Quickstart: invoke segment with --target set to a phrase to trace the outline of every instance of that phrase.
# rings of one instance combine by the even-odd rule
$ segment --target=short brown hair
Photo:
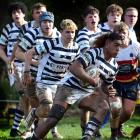
[[[39,3],[35,3],[32,7],[32,14],[35,9],[40,9],[41,7],[45,7],[47,10],[47,6],[45,4],[38,2]]]
[[[127,26],[128,25],[123,22],[119,22],[121,23],[116,23],[114,26],[113,30],[114,32],[118,32],[119,31],[120,32],[125,30],[129,30],[129,27]]]
[[[138,9],[134,7],[129,7],[125,10],[124,15],[129,11],[137,11],[138,13]]]
[[[89,14],[95,14],[95,13],[99,15],[100,11],[99,13],[99,10],[91,5],[90,5],[88,6],[87,6],[83,14],[83,18],[87,16]]]
[[[122,16],[123,12],[123,11],[122,7],[116,4],[111,4],[111,5],[107,7],[106,12],[107,15],[109,15],[109,13],[119,12]]]

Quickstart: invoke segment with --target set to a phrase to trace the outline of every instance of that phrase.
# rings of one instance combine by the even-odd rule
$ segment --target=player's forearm
[[[5,61],[6,65],[7,63],[8,65],[9,59],[6,54],[4,50],[1,48],[0,49],[0,56],[3,61]]]
[[[95,79],[87,73],[84,71],[86,70],[84,70],[82,65],[76,61],[69,67],[70,72],[80,79],[81,80],[86,83],[89,83],[91,85],[96,86],[97,84]]]
[[[16,57],[15,54],[18,47],[18,43],[17,41],[14,45],[13,52],[12,53],[11,60],[12,62],[15,58]]]
[[[25,55],[25,71],[26,71],[30,70],[30,66],[32,62],[33,53],[32,50],[31,50],[27,51],[27,53]]]
[[[25,60],[25,54],[18,46],[15,51],[15,57],[20,60],[24,62]]]
[[[28,56],[28,58],[26,54],[25,56],[26,57],[25,60],[25,71],[29,71],[30,69],[30,65],[32,60],[33,59]]]
[[[16,52],[15,56],[16,58],[24,62],[25,60],[25,53],[21,52],[17,54]]]

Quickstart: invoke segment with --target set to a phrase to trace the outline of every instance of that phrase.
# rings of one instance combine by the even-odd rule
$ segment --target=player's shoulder
[[[85,27],[81,28],[79,31],[78,29],[78,33],[87,32],[88,32],[88,29]]]
[[[109,26],[107,22],[103,22],[103,23],[98,24],[99,29],[100,28],[102,32],[110,32],[111,31]]]
[[[13,22],[9,23],[7,23],[3,28],[3,29],[7,29],[8,31],[12,30],[13,27],[15,27],[15,23]]]

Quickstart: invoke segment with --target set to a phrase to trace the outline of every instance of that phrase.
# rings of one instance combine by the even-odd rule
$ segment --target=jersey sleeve
[[[80,54],[80,55],[77,60],[82,64],[84,68],[88,67],[90,65],[95,64],[96,55],[97,55],[94,49],[91,49],[85,52],[86,53]]]
[[[34,30],[29,30],[29,31],[25,33],[23,37],[20,38],[20,41],[19,46],[22,50],[27,51],[27,50],[32,48],[33,46],[34,45],[35,45],[34,41],[35,43],[36,33]]]
[[[35,44],[35,50],[38,55],[50,52],[50,51],[52,48],[53,46],[51,45],[55,43],[54,42],[53,39],[49,39],[45,40],[42,44],[42,42],[39,43],[39,42]]]
[[[2,30],[2,32],[0,38],[0,45],[5,46],[6,48],[8,41],[8,37],[10,30],[10,25],[8,23]]]
[[[89,38],[89,37],[86,31],[84,30],[80,30],[78,33],[76,40],[76,41],[78,44],[80,48],[81,53],[82,52],[88,49],[89,47],[90,49]]]

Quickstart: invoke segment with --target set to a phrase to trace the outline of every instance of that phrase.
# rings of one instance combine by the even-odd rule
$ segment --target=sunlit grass
[[[58,126],[58,131],[64,136],[64,140],[80,140],[81,136],[81,132],[80,125],[79,115],[72,115],[70,116],[71,115],[64,117],[59,123],[57,126]],[[13,138],[9,137],[10,130],[11,126],[8,125],[6,121],[7,120],[1,120],[0,125],[0,140],[22,140],[19,138]],[[131,133],[135,126],[136,126],[140,125],[140,115],[137,115],[133,116],[131,120],[126,123],[124,129],[126,133],[131,134]],[[107,123],[104,128],[101,129],[102,137],[103,135],[103,140],[108,140],[110,136],[110,132],[109,123]],[[47,138],[47,140],[50,139],[48,140],[53,140],[51,134],[52,133],[49,133],[44,140]],[[24,131],[23,128],[24,127],[21,127],[21,131]],[[140,136],[136,139],[138,139],[140,140]]]

